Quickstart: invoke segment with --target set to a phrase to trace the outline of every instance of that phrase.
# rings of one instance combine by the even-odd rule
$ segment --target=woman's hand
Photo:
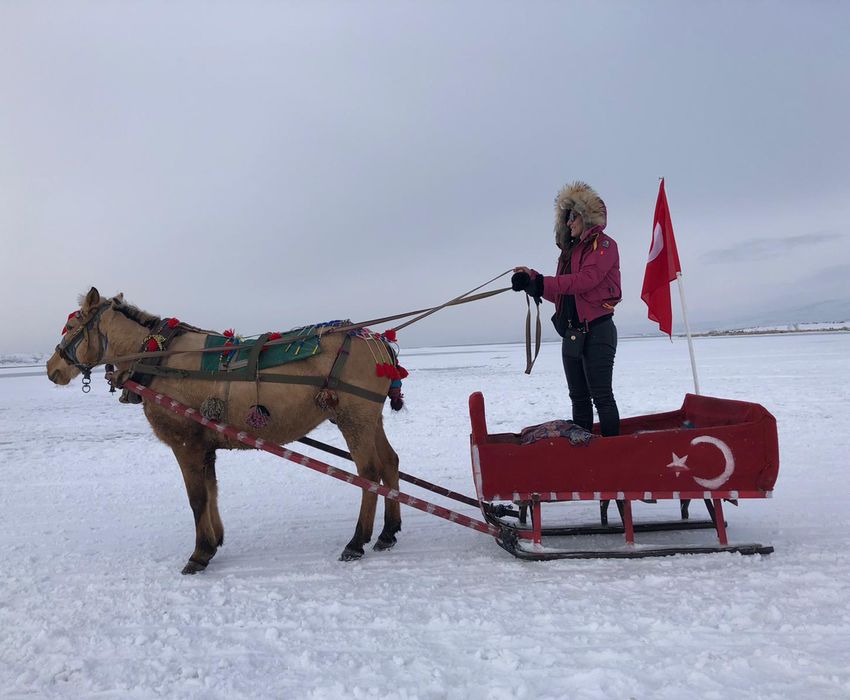
[[[525,292],[532,296],[539,303],[543,293],[544,283],[544,276],[524,266],[514,267],[514,273],[511,278],[511,285],[513,290],[519,292]]]
[[[515,271],[511,278],[511,286],[513,291],[524,292],[529,286],[531,282],[531,277],[528,268],[520,267],[515,269]]]
[[[511,278],[511,284],[513,291],[519,291],[517,292],[525,291],[531,282],[531,269],[525,266],[518,266],[513,269],[514,273]]]

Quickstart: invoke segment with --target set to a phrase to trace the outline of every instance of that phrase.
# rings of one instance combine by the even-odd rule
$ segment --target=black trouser
[[[573,422],[591,431],[593,424],[593,405],[595,405],[599,418],[602,437],[619,435],[619,413],[612,389],[613,366],[617,343],[617,329],[611,317],[596,324],[591,323],[589,332],[586,336],[582,358],[569,358],[562,347],[562,356],[573,412]]]

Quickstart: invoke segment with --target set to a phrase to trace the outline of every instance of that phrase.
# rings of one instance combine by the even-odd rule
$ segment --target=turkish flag
[[[648,307],[648,318],[658,323],[661,331],[672,337],[672,310],[669,283],[676,279],[676,274],[681,271],[664,185],[662,178],[655,210],[652,240],[644,275],[641,297]]]

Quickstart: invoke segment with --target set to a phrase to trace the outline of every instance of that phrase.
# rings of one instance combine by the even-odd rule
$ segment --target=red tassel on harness
[[[69,314],[67,319],[66,324],[63,328],[62,335],[66,334],[68,331],[68,323],[72,319],[81,315],[80,311],[76,311]]]
[[[151,338],[146,342],[145,350],[149,352],[155,352],[159,350],[159,344],[155,338]]]
[[[392,342],[396,342],[396,329],[388,329],[381,334],[387,341]]]
[[[235,334],[234,329],[230,328],[223,331],[222,335],[228,339],[223,343],[223,347],[232,347],[234,343]],[[226,351],[221,353],[222,360],[227,361],[230,355],[230,351]]]
[[[409,376],[409,372],[402,366],[401,365],[397,365],[396,369],[398,374],[398,379],[404,379],[408,377]]]
[[[178,319],[174,318],[169,318],[167,321],[167,326],[172,329],[178,326],[180,322]]]

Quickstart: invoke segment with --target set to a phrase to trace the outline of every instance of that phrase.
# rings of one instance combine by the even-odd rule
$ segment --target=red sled
[[[763,406],[754,403],[687,394],[680,410],[622,419],[619,437],[593,437],[585,444],[574,445],[565,437],[546,438],[524,445],[517,433],[490,434],[487,430],[483,395],[478,391],[469,397],[472,464],[475,487],[484,517],[502,531],[497,544],[519,558],[537,560],[565,558],[626,558],[729,551],[744,554],[769,554],[774,548],[758,544],[728,544],[722,501],[770,497],[778,474],[779,460],[776,420]],[[542,503],[589,500],[603,503],[601,525],[560,528],[542,527]],[[717,530],[717,546],[660,546],[635,544],[635,532],[692,529],[706,526]],[[543,544],[543,536],[614,533],[625,533],[626,548],[584,550],[554,549]],[[676,499],[682,501],[682,520],[659,523],[634,523],[631,502]],[[687,520],[687,503],[692,499],[704,499],[712,521],[703,524]],[[623,527],[607,526],[607,501],[617,501]],[[530,529],[523,516],[527,508],[532,514]]]

